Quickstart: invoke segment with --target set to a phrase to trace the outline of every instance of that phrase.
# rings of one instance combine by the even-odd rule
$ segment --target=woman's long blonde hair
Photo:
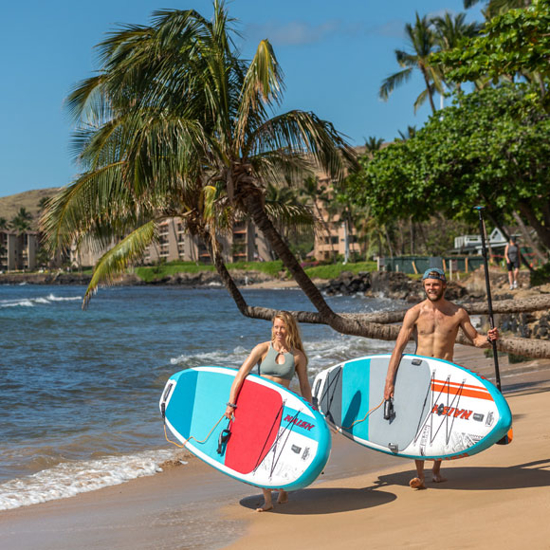
[[[273,325],[276,319],[280,319],[284,322],[287,329],[287,333],[286,342],[287,346],[290,350],[294,349],[298,349],[304,354],[306,361],[306,367],[308,362],[307,354],[305,352],[301,338],[300,330],[296,319],[289,313],[285,311],[280,311],[273,316],[272,323],[272,342],[275,338],[273,327]]]

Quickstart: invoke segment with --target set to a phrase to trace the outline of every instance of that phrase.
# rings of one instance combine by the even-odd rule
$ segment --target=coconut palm
[[[374,136],[370,136],[365,142],[365,149],[367,154],[371,157],[378,151],[383,147],[384,142],[383,138],[377,138]]]
[[[396,59],[402,70],[387,77],[380,88],[379,95],[383,100],[387,100],[394,89],[410,79],[415,69],[420,71],[424,81],[425,89],[417,98],[414,104],[415,112],[428,98],[433,113],[436,109],[433,98],[434,92],[444,93],[440,70],[438,66],[431,63],[430,56],[437,48],[437,39],[428,16],[421,17],[416,13],[415,25],[405,24],[405,32],[409,45],[409,50],[395,50]]]
[[[75,154],[86,171],[51,200],[41,222],[52,248],[90,236],[104,245],[119,241],[96,265],[87,298],[101,281],[108,281],[138,257],[154,239],[157,225],[166,217],[180,217],[190,233],[199,235],[208,243],[215,265],[242,312],[244,302],[225,268],[215,234],[239,213],[247,213],[317,308],[331,319],[335,318],[318,289],[313,285],[276,229],[265,207],[266,184],[278,182],[283,174],[292,182],[298,182],[301,174],[316,163],[336,179],[343,177],[346,167],[355,163],[354,153],[330,123],[319,119],[314,113],[295,110],[270,116],[281,100],[283,85],[282,73],[269,41],[261,41],[251,62],[241,60],[232,42],[231,22],[221,1],[215,0],[212,23],[193,10],[155,12],[151,27],[131,26],[113,34],[98,46],[103,69],[95,76],[81,83],[69,97],[68,107],[80,125],[74,139]]]

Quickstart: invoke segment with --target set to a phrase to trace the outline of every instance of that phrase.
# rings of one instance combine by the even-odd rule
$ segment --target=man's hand
[[[490,329],[487,334],[487,339],[491,344],[493,341],[497,341],[499,339],[499,335],[497,327]]]

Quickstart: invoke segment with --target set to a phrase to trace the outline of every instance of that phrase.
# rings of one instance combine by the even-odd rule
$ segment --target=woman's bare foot
[[[416,477],[412,479],[411,479],[409,483],[410,487],[414,489],[425,489],[424,479],[423,479]]]
[[[264,503],[264,504],[262,507],[256,508],[256,512],[265,512],[269,511],[273,509],[273,505],[271,504]]]
[[[264,505],[256,509],[257,512],[265,512],[269,511],[273,509],[272,498],[272,494],[271,490],[267,489],[262,489],[264,500]]]
[[[447,481],[447,479],[442,476],[438,473],[433,473],[432,478],[433,482],[437,483],[441,483]]]
[[[288,502],[288,493],[285,491],[281,489],[279,492],[277,502],[279,504],[283,504],[287,502]]]

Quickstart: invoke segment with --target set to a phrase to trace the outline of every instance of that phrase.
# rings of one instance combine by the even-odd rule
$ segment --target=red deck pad
[[[227,445],[225,457],[225,465],[239,473],[246,474],[254,470],[259,463],[265,458],[278,433],[282,414],[282,396],[274,390],[249,380],[245,380],[237,400],[237,408],[235,412],[235,418],[231,425],[231,435]]]

